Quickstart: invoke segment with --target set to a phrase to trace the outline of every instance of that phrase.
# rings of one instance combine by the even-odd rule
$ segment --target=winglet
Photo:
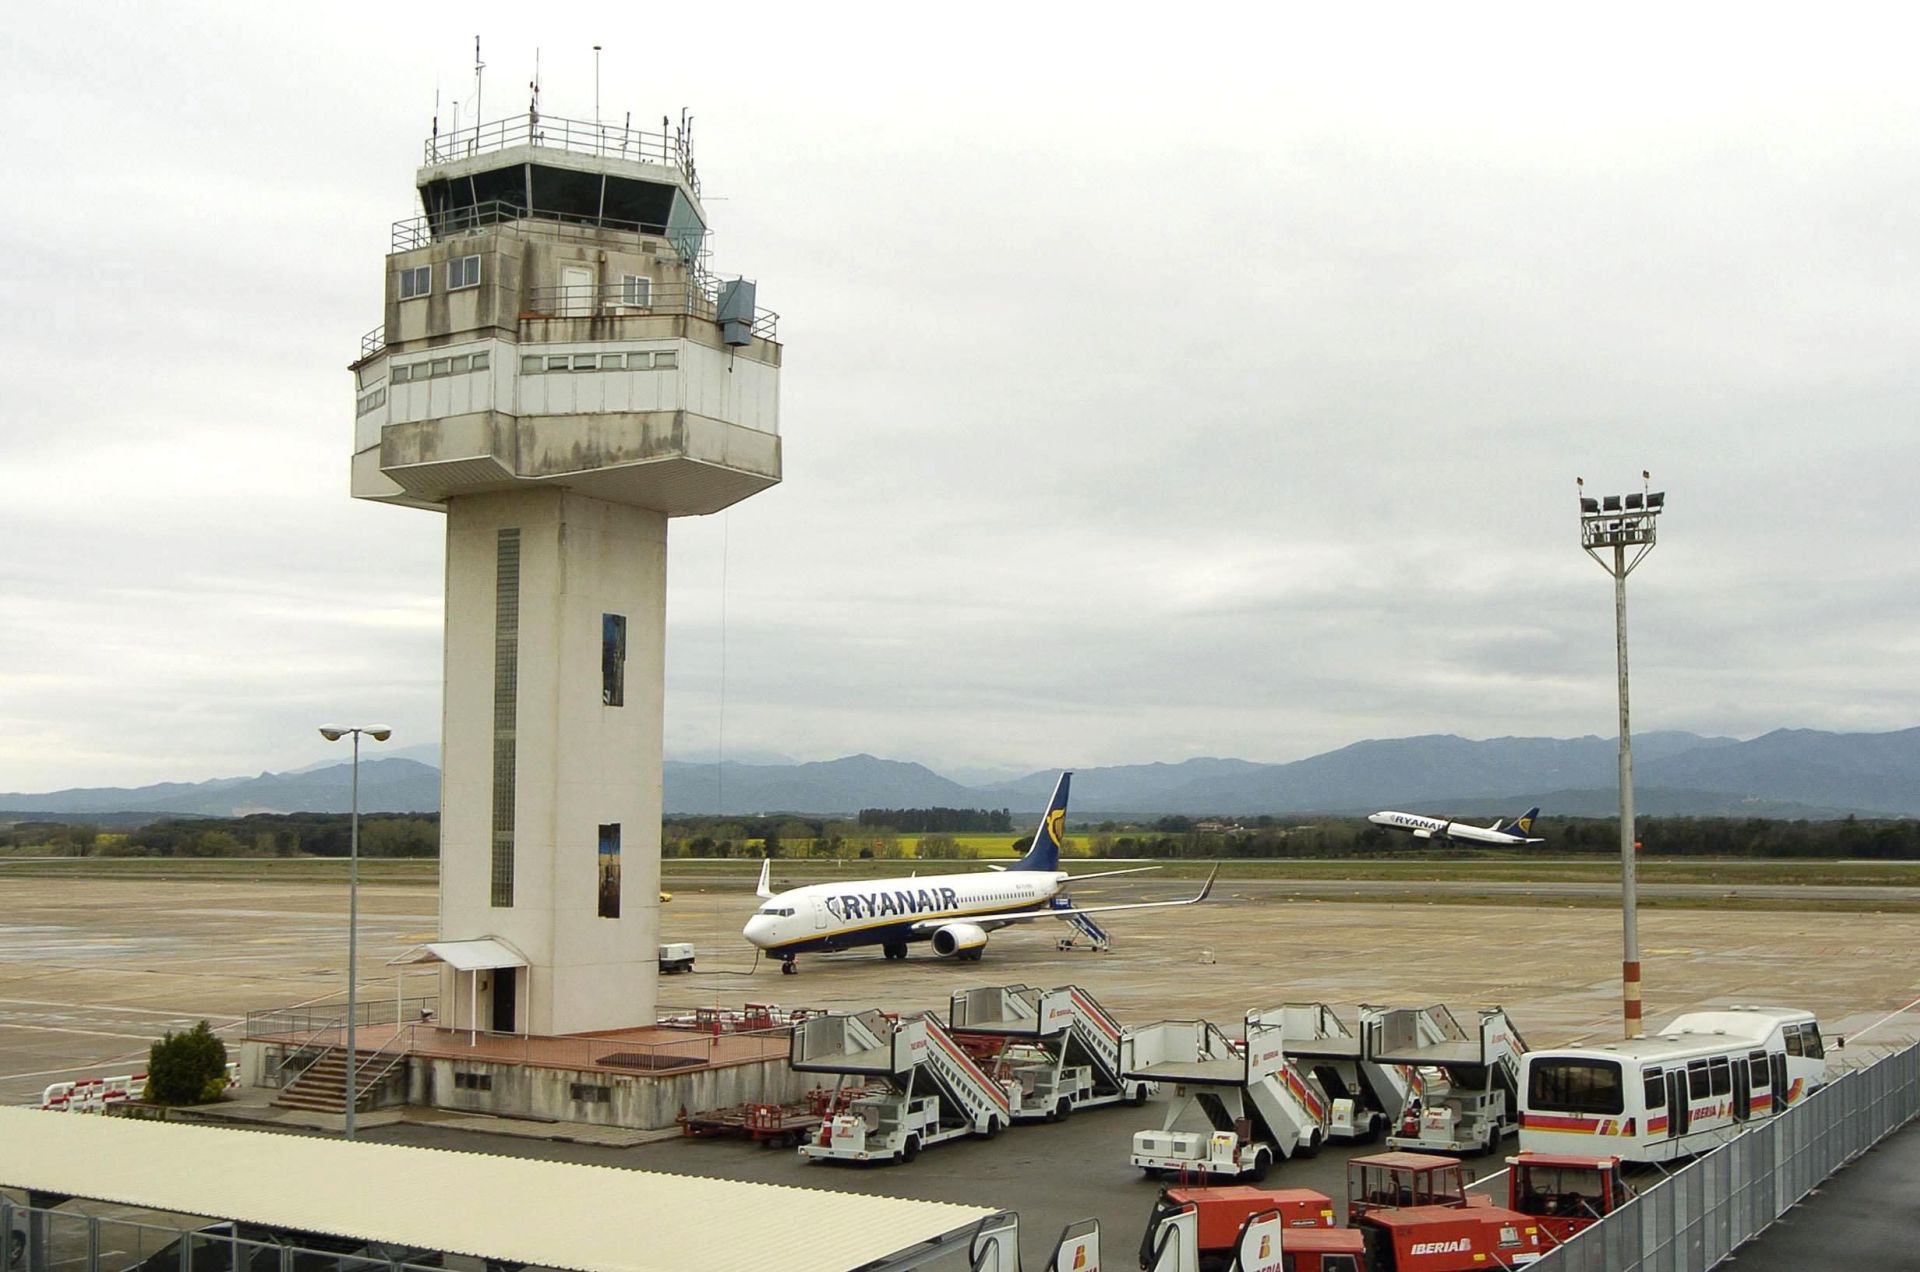
[[[1218,874],[1219,866],[1216,862],[1199,895],[1194,899],[1196,903],[1206,900],[1209,896],[1215,880]]]
[[[756,896],[762,899],[770,898],[775,895],[770,886],[770,858],[763,860],[756,891]]]

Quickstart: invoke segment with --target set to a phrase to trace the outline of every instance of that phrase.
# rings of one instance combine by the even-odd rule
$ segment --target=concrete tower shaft
[[[706,270],[707,223],[686,137],[527,116],[432,139],[416,179],[422,214],[396,224],[386,272],[385,323],[364,339],[357,377],[352,495],[447,514],[441,871],[442,1020],[462,1027],[555,1034],[651,1023],[655,1013],[667,519],[716,512],[781,480],[776,316],[755,306],[755,285]]]

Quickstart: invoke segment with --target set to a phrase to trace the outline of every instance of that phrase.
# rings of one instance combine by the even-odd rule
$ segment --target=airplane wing
[[[1155,870],[1162,868],[1156,865],[1071,875],[1065,882],[1072,883],[1090,879]]]
[[[769,899],[775,895],[770,886],[770,858],[763,860],[756,891],[756,896],[762,899]]]
[[[1052,917],[1063,917],[1075,914],[1090,914],[1129,910],[1186,906],[1203,902],[1208,898],[1218,872],[1217,864],[1197,895],[1179,900],[1083,907],[1030,909],[969,915],[963,920],[946,919],[922,921],[913,925],[914,932],[934,931],[954,921],[970,922],[985,926],[996,927],[1012,923]]]

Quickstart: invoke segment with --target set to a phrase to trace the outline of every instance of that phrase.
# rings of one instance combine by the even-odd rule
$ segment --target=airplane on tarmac
[[[1498,819],[1486,828],[1420,815],[1393,811],[1376,812],[1367,818],[1371,823],[1391,829],[1411,832],[1415,838],[1447,842],[1513,846],[1543,843],[1543,839],[1531,836],[1533,825],[1541,810],[1536,805],[1511,823]]]
[[[797,972],[796,955],[879,944],[888,960],[905,959],[910,942],[930,941],[937,956],[977,962],[992,930],[1005,925],[1044,918],[1196,904],[1208,898],[1215,877],[1211,874],[1198,894],[1184,900],[1077,907],[1061,891],[1071,882],[1158,868],[1143,867],[1070,875],[1058,869],[1071,771],[1061,774],[1045,815],[1026,854],[1008,867],[990,866],[987,871],[808,885],[776,894],[770,888],[770,861],[764,861],[756,894],[765,902],[746,924],[742,935],[759,949],[780,958],[784,975]]]

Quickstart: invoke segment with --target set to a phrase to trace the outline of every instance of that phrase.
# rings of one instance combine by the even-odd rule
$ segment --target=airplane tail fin
[[[770,859],[763,859],[755,896],[762,899],[768,899],[775,895],[770,886]]]
[[[1531,836],[1534,824],[1541,811],[1539,806],[1534,806],[1508,826],[1503,828],[1505,832],[1517,838],[1526,838]]]
[[[1043,819],[1026,854],[1010,868],[1016,870],[1053,872],[1059,870],[1059,860],[1064,834],[1064,820],[1067,807],[1071,770],[1061,774]]]

